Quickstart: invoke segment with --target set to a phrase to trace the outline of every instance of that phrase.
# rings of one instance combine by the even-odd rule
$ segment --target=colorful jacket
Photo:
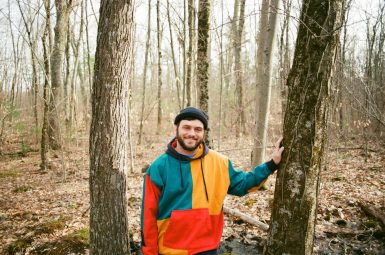
[[[205,145],[201,145],[197,154],[192,158],[175,151],[176,141],[174,140],[168,146],[167,151],[155,160],[145,174],[144,183],[141,217],[142,250],[144,255],[156,255],[160,254],[171,255],[193,254],[218,248],[222,234],[224,224],[223,205],[226,194],[242,196],[261,187],[267,178],[277,167],[272,160],[268,162],[255,167],[253,171],[247,173],[234,169],[232,163],[224,156],[212,150],[208,149]]]

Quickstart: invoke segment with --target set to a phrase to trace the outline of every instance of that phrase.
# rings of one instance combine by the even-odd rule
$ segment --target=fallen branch
[[[378,209],[373,206],[370,205],[363,202],[358,202],[358,204],[362,209],[365,213],[375,218],[380,221],[383,225],[384,227],[385,225],[385,216],[382,212],[378,211]]]
[[[223,209],[224,213],[229,214],[233,216],[237,217],[241,219],[245,222],[253,225],[256,226],[261,229],[266,231],[269,229],[269,225],[257,220],[252,217],[241,212],[235,209],[231,209],[226,207],[223,207]]]

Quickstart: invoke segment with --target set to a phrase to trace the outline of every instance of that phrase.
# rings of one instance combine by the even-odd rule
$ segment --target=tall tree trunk
[[[288,90],[286,84],[288,73],[290,69],[289,48],[289,26],[290,20],[291,6],[292,0],[284,1],[283,0],[284,16],[283,25],[281,30],[280,43],[280,69],[279,76],[280,82],[281,98],[282,122],[284,119],[285,112],[287,101],[287,96]]]
[[[149,0],[148,3],[148,11],[147,36],[145,54],[145,59],[143,72],[142,93],[141,111],[140,118],[139,135],[138,144],[140,145],[142,142],[143,131],[144,111],[145,110],[146,88],[147,72],[149,52],[150,48],[151,30],[151,0]]]
[[[130,254],[129,241],[127,194],[128,144],[128,86],[129,82],[132,40],[133,40],[133,2],[125,0],[101,0],[100,12],[95,60],[95,72],[92,96],[92,115],[90,137],[90,254]]]
[[[256,75],[256,102],[255,100],[256,123],[254,137],[254,143],[252,155],[252,166],[260,164],[264,159],[267,141],[266,137],[267,135],[269,111],[270,106],[271,88],[271,67],[273,46],[275,37],[275,30],[277,22],[277,13],[279,2],[279,0],[263,0],[258,38],[257,66]]]
[[[219,125],[218,130],[218,150],[220,150],[221,146],[222,129],[223,111],[223,95],[224,75],[224,60],[223,53],[224,55],[223,42],[223,26],[221,26],[220,33],[218,36],[220,48],[220,83],[219,104],[219,117],[218,121]],[[221,21],[223,24],[224,16],[224,12],[223,1],[221,1]]]
[[[44,69],[44,82],[43,97],[44,107],[42,132],[41,143],[41,160],[40,169],[43,170],[47,169],[48,165],[47,164],[47,154],[49,142],[48,135],[48,122],[49,100],[49,81],[50,73],[49,50],[49,46],[47,42],[47,37],[49,37],[49,26],[48,20],[49,16],[47,16],[46,21],[45,29],[43,33],[42,40],[43,49]],[[45,0],[44,3],[46,12],[49,11],[50,0]]]
[[[199,0],[198,23],[198,30],[197,53],[197,79],[196,86],[199,92],[199,107],[208,115],[209,111],[208,106],[209,101],[208,86],[208,74],[209,62],[208,57],[209,35],[209,31],[210,25],[209,21],[210,13],[210,0]],[[210,131],[209,128],[206,132],[205,142],[207,146],[211,146],[210,135]]]
[[[64,60],[64,54],[66,42],[67,34],[67,26],[69,18],[69,14],[72,7],[73,1],[66,2],[68,1],[55,0],[56,10],[56,16],[55,35],[52,55],[51,56],[51,94],[49,102],[49,115],[48,119],[49,123],[48,127],[49,141],[50,147],[55,150],[62,148],[62,143],[60,135],[60,130],[57,103],[59,99],[59,92],[63,85],[63,78],[62,71]]]
[[[192,75],[193,51],[193,45],[195,40],[194,36],[195,22],[194,15],[195,17],[194,4],[194,0],[188,0],[188,18],[189,38],[189,44],[187,54],[187,61],[186,66],[187,64],[186,83],[186,94],[187,102],[186,106],[191,106],[192,102],[191,103],[192,98],[191,93]]]
[[[15,37],[13,32],[11,16],[11,7],[10,0],[8,0],[8,18],[11,36],[12,46],[13,56],[14,72],[12,78],[10,99],[10,103],[12,108],[15,107],[16,89],[16,85],[18,80],[19,70],[19,51],[18,42],[15,42]],[[11,116],[11,121],[12,119],[12,114]]]
[[[237,101],[237,110],[236,133],[236,137],[238,138],[245,133],[246,129],[245,124],[245,119],[243,103],[243,80],[241,60],[242,41],[242,37],[244,24],[245,0],[241,0],[238,27],[237,25],[234,32],[235,34],[233,43],[234,49],[234,67],[235,81]],[[235,20],[233,20],[233,22],[238,22]],[[233,9],[238,9],[237,7]],[[234,1],[237,2],[239,1]],[[234,17],[235,18],[235,14]]]
[[[71,57],[70,53],[71,39],[71,35],[73,34],[73,30],[72,32],[69,19],[67,19],[67,36],[65,48],[65,74],[63,86],[64,107],[65,125],[67,130],[69,130],[69,112],[70,96],[70,92],[69,85],[70,87],[71,65]]]
[[[265,248],[264,254],[312,254],[317,210],[317,201],[319,185],[319,177],[322,166],[323,152],[327,135],[327,118],[329,85],[342,21],[342,10],[343,0],[323,2],[312,0],[305,0],[302,9],[300,20],[293,65],[287,81],[289,92],[284,124],[283,142],[285,149],[277,177],[269,233]]]
[[[159,135],[161,131],[162,127],[162,99],[161,95],[162,89],[162,62],[161,41],[161,37],[160,17],[160,0],[157,0],[156,11],[157,9],[157,41],[158,61],[158,89],[157,100],[158,104],[157,123],[157,129],[156,134]]]
[[[33,23],[35,19],[36,15],[30,16],[27,18],[22,9],[20,2],[20,0],[17,1],[18,6],[24,25],[26,29],[28,42],[30,51],[32,68],[32,80],[33,102],[33,107],[35,123],[36,130],[39,126],[38,121],[38,112],[37,108],[38,96],[38,88],[37,65],[37,58],[36,53],[37,47],[37,43],[34,39],[32,35],[32,31]],[[36,141],[38,141],[38,132],[36,132]],[[31,8],[30,5],[29,8]]]
[[[74,62],[73,73],[71,77],[71,91],[69,109],[69,127],[72,127],[74,123],[75,114],[76,114],[75,96],[76,88],[75,83],[77,70],[78,70],[80,51],[80,43],[82,39],[83,35],[84,27],[84,10],[83,5],[85,0],[81,0],[81,4],[80,8],[81,14],[80,21],[79,36],[77,41],[75,38],[75,36],[73,36],[74,40],[76,40],[74,50]]]
[[[178,106],[180,110],[182,107],[181,99],[180,94],[180,78],[178,72],[178,68],[176,64],[175,54],[174,49],[173,37],[171,21],[170,15],[169,0],[167,0],[167,16],[169,25],[170,39],[170,45],[172,56],[173,65],[174,71],[174,78],[176,85],[177,92],[177,96]]]
[[[89,28],[88,13],[88,1],[86,0],[85,3],[85,18],[86,24],[85,28],[86,34],[86,46],[87,58],[86,56],[87,61],[88,87],[89,85],[90,96],[92,93],[92,80],[93,70],[91,66],[91,57],[90,48],[89,37],[89,33],[88,26]],[[86,117],[86,125],[88,128],[89,119],[87,114]],[[88,111],[88,105],[92,102],[87,102],[87,113]],[[91,3],[92,5],[92,0]]]

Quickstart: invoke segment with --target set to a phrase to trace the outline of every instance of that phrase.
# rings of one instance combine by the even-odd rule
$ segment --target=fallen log
[[[226,207],[223,207],[223,208],[224,213],[234,216],[238,218],[239,218],[245,222],[253,225],[261,229],[266,231],[269,229],[269,225],[262,222],[258,220],[235,209],[231,209]]]
[[[384,227],[385,227],[385,215],[376,208],[375,207],[363,202],[358,202],[358,204],[366,214],[371,216],[375,218],[381,222]]]

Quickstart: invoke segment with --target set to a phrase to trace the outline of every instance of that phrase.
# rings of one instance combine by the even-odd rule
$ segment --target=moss
[[[18,173],[13,171],[8,171],[10,172],[0,172],[0,178],[4,178],[9,177],[16,178],[18,175]]]
[[[50,242],[45,243],[35,248],[30,254],[35,255],[49,255],[76,254],[84,254],[85,249],[89,248],[89,228],[83,228],[76,231],[57,240]]]
[[[20,186],[12,190],[12,192],[17,193],[21,193],[26,192],[32,189],[32,187],[23,185],[21,186]]]
[[[47,234],[51,234],[58,230],[64,229],[66,220],[68,220],[68,217],[60,217],[59,219],[47,222],[44,223],[36,227],[35,232],[36,235]]]
[[[258,201],[255,199],[250,199],[245,202],[245,206],[251,207]]]
[[[372,219],[369,219],[363,222],[363,224],[368,228],[376,228],[379,224],[376,220]]]
[[[28,237],[26,238],[21,238],[16,240],[10,244],[7,248],[7,254],[11,255],[18,254],[24,254],[24,252],[31,244],[33,240],[32,237]]]
[[[68,208],[73,209],[77,209],[79,206],[79,204],[75,203],[73,204],[68,205]]]

